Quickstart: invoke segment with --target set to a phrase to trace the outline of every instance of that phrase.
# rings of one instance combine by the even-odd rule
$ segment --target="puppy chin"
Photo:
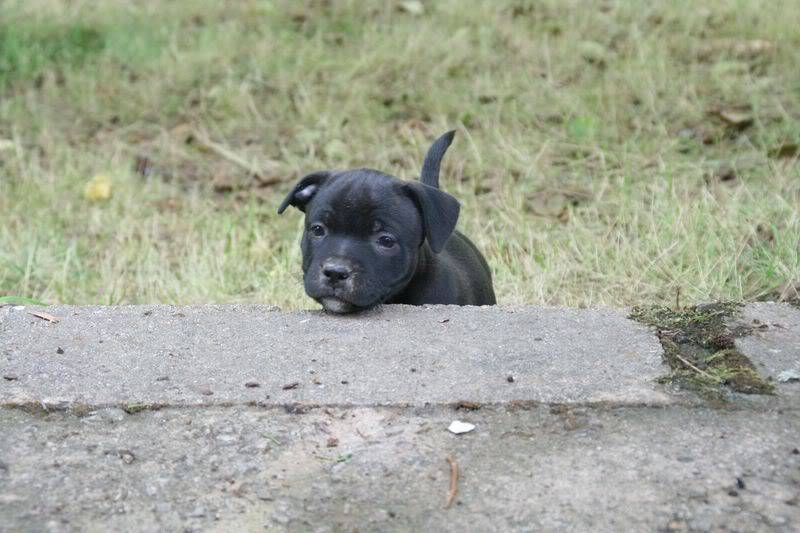
[[[357,307],[350,303],[335,297],[324,297],[319,300],[324,310],[327,312],[335,314],[345,314],[354,312],[358,310]]]

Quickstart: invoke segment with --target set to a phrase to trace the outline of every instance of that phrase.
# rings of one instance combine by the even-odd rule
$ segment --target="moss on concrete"
[[[747,327],[729,328],[732,319],[739,311],[743,304],[727,302],[694,306],[675,311],[664,306],[646,307],[635,307],[630,315],[632,319],[655,328],[664,350],[664,359],[671,369],[670,375],[663,378],[664,382],[674,383],[707,396],[719,397],[726,389],[748,394],[773,394],[774,386],[759,374],[747,357],[736,349],[734,339],[750,334],[751,329]]]

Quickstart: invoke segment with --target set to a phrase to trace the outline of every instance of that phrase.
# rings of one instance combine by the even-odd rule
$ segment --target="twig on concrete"
[[[450,466],[450,484],[448,498],[446,503],[445,508],[449,508],[455,500],[457,495],[458,470],[458,466],[455,460],[449,455],[446,459]]]
[[[675,352],[673,355],[682,362],[690,368],[699,373],[703,375],[709,379],[713,381],[718,381],[718,379],[699,368],[684,358],[679,354]]]
[[[48,321],[52,323],[57,323],[61,320],[59,318],[47,313],[38,311],[30,311],[29,314]]]

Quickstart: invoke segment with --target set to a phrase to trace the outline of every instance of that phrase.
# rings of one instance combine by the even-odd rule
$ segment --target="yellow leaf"
[[[111,181],[108,176],[100,174],[95,176],[86,183],[84,190],[84,197],[90,201],[95,202],[108,200],[111,196]]]

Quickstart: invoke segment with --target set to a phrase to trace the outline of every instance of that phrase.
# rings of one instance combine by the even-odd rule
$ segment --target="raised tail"
[[[455,134],[455,130],[451,130],[441,136],[432,144],[427,153],[424,161],[420,179],[423,184],[439,189],[439,174],[441,161],[445,153],[452,142]]]

